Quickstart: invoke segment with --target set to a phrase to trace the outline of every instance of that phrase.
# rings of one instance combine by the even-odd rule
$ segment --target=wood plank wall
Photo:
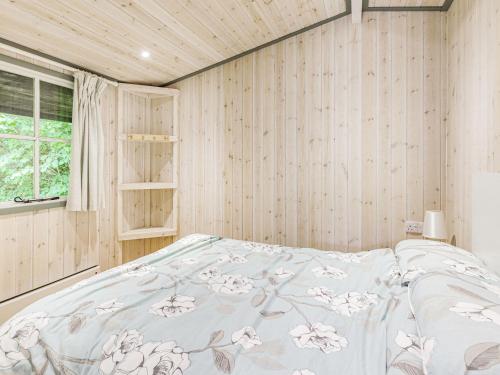
[[[347,17],[322,26],[180,82],[175,86],[181,90],[180,110],[181,136],[180,165],[180,235],[196,232],[212,233],[241,239],[351,251],[393,245],[406,237],[403,224],[405,220],[422,220],[424,210],[444,208],[445,149],[444,122],[446,112],[445,67],[445,15],[439,12],[364,13],[362,25],[353,25]]]
[[[68,212],[62,207],[8,215],[0,215],[0,301],[39,287],[95,265],[99,264],[102,270],[119,265],[122,261],[120,243],[116,240],[114,198],[116,194],[116,162],[114,152],[116,144],[116,88],[110,87],[105,90],[102,103],[102,111],[104,130],[106,159],[104,176],[107,180],[106,199],[107,207],[99,213],[80,213]],[[0,53],[12,57],[62,73],[72,74],[55,66],[25,57],[0,48]]]
[[[163,238],[118,242],[116,234],[116,160],[115,153],[117,132],[116,123],[116,88],[108,86],[103,97],[102,108],[106,157],[104,176],[107,180],[106,199],[106,208],[98,213],[82,213],[68,212],[63,207],[0,216],[0,301],[23,293],[96,265],[100,265],[102,271],[150,253],[164,247],[172,242],[172,238]]]
[[[444,207],[444,121],[447,95],[445,64],[444,43],[445,16],[439,13],[366,13],[362,25],[353,25],[348,18],[340,19],[179,83],[181,91],[180,214],[180,235],[196,232],[214,233],[241,239],[353,251],[391,245],[406,237],[403,227],[404,219],[422,219],[424,209]],[[106,144],[107,207],[98,214],[70,213],[60,208],[0,217],[0,257],[2,264],[0,275],[0,301],[93,265],[97,256],[103,270],[156,250],[168,244],[170,239],[118,242],[116,238],[115,198],[116,194],[116,129],[115,88],[108,88],[103,104]]]
[[[0,302],[4,300],[57,280],[98,264],[102,271],[155,251],[171,243],[173,238],[163,238],[118,242],[116,234],[116,178],[117,164],[115,152],[117,139],[116,108],[116,88],[110,86],[106,89],[102,103],[102,114],[104,130],[106,159],[104,175],[107,180],[106,199],[106,208],[98,213],[81,213],[67,212],[63,207],[8,215],[0,215]],[[55,66],[0,48],[0,53],[12,57],[62,73],[72,74]],[[153,124],[160,126],[166,120],[157,116],[153,110]],[[159,176],[172,171],[167,168],[151,171]],[[167,217],[153,217],[154,220],[171,220]],[[163,155],[155,151],[157,146],[153,146],[154,155]],[[163,105],[154,101],[154,108]],[[160,200],[156,199],[150,204],[157,204]],[[153,197],[163,193],[154,192]],[[168,194],[161,199],[169,199]]]
[[[115,141],[115,88],[108,88],[102,101],[104,130],[106,142],[105,175],[109,182],[106,191],[106,209],[98,213],[83,213],[67,212],[64,207],[25,212],[8,215],[0,215],[0,301],[47,284],[99,264],[103,270],[121,264],[120,245],[116,240],[115,233],[114,191],[115,161],[114,157]]]
[[[447,94],[449,102],[447,128],[447,214],[449,234],[456,236],[457,245],[466,248],[471,248],[471,191],[474,174],[478,172],[500,172],[500,44],[498,38],[500,34],[500,2],[496,0],[483,0],[477,1],[455,0],[447,14],[447,33],[449,73]]]

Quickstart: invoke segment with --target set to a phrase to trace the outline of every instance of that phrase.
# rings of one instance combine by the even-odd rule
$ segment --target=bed
[[[463,374],[467,370],[477,370],[486,375],[500,373],[500,286],[498,278],[465,251],[427,241],[403,241],[395,250],[381,249],[358,253],[326,252],[308,248],[294,248],[228,239],[198,234],[183,238],[166,248],[135,261],[102,273],[34,303],[0,327],[0,374],[135,374],[139,375],[252,374],[318,375],[327,373],[380,375]]]

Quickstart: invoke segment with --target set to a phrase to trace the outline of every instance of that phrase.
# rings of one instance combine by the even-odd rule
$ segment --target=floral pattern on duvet
[[[130,374],[134,375],[252,374],[321,375],[335,367],[340,373],[381,375],[386,373],[384,338],[388,297],[394,282],[395,259],[389,248],[352,256],[343,254],[223,239],[205,235],[194,235],[183,239],[156,253],[108,271],[37,302],[20,313],[0,328],[0,371],[19,374]],[[400,338],[404,351],[411,352],[416,345]]]
[[[482,261],[469,252],[445,243],[422,240],[407,240],[399,243],[395,250],[402,275],[402,287],[408,285],[409,306],[412,308],[411,315],[415,321],[415,333],[399,333],[396,340],[399,345],[416,354],[420,353],[421,370],[414,372],[420,374],[429,374],[450,375],[475,373],[491,375],[500,373],[500,278],[494,272],[490,271]],[[418,347],[413,351],[413,342]]]
[[[425,240],[406,240],[400,242],[396,247],[395,251],[401,271],[403,284],[407,284],[422,275],[430,271],[446,271],[484,280],[495,281],[500,281],[500,278],[495,274],[487,269],[483,262],[470,252],[442,242]]]
[[[387,375],[424,375],[424,369],[423,364],[432,354],[435,341],[433,337],[420,339],[415,322],[415,318],[411,309],[408,298],[408,288],[404,286],[394,286],[388,305],[387,318]]]
[[[425,358],[424,367],[427,374],[453,375],[470,373],[488,375],[500,374],[500,283],[489,280],[486,282],[482,280],[484,275],[483,271],[472,278],[465,272],[449,273],[442,271],[431,271],[409,284],[411,305],[413,306],[418,330],[422,338],[432,336],[434,341],[432,356]]]

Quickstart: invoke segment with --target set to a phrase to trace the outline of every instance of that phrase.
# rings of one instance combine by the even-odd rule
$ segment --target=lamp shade
[[[423,237],[431,239],[442,240],[446,239],[447,235],[445,217],[443,211],[433,210],[429,210],[425,212],[425,215],[423,229]]]

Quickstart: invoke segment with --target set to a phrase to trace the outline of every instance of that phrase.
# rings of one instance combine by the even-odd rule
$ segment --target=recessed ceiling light
[[[144,58],[149,58],[151,54],[150,53],[150,52],[145,50],[141,52],[141,57]]]

